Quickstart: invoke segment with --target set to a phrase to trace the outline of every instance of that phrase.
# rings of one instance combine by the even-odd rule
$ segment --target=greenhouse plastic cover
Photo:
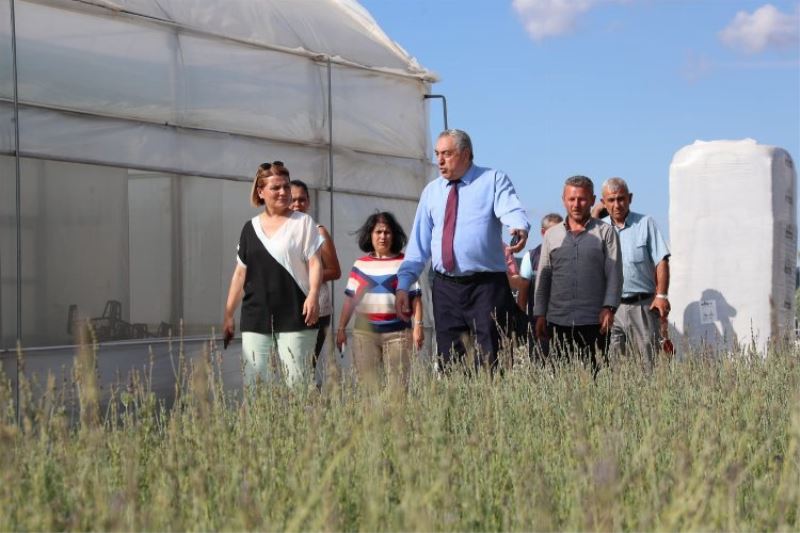
[[[25,159],[22,174],[39,176],[43,185],[65,177],[79,190],[109,190],[115,197],[83,204],[75,199],[75,219],[62,222],[72,239],[80,235],[81,221],[104,218],[109,239],[128,233],[127,224],[145,225],[150,211],[133,211],[128,220],[100,216],[108,211],[132,209],[154,194],[140,184],[121,187],[134,172],[200,177],[185,180],[184,200],[188,216],[207,216],[202,220],[187,219],[185,248],[194,246],[193,234],[212,231],[211,207],[240,223],[225,222],[213,248],[185,254],[184,282],[205,291],[194,295],[203,301],[183,301],[187,322],[217,324],[235,259],[235,247],[241,225],[252,215],[246,194],[258,163],[280,159],[311,187],[317,221],[332,227],[344,275],[359,254],[352,233],[375,208],[394,210],[404,227],[410,229],[418,196],[433,173],[425,96],[436,77],[385,35],[368,13],[353,0],[118,0],[17,0],[15,4],[18,77],[20,153]],[[61,264],[39,271],[31,283],[42,289],[41,302],[27,302],[23,309],[23,337],[57,338],[71,294],[52,300],[63,277]],[[14,154],[12,62],[9,1],[0,0],[0,154]],[[76,270],[71,286],[77,291],[102,283],[106,293],[145,294],[147,268],[132,259],[119,279]],[[153,322],[144,316],[155,312],[126,295],[118,297],[133,321]],[[24,252],[34,257],[50,245],[35,232],[24,232]],[[54,318],[52,335],[30,317],[36,314]],[[45,205],[40,197],[37,205],[22,205],[23,221]],[[35,198],[34,180],[23,180],[24,195]],[[332,163],[334,198],[332,214],[328,190]],[[91,165],[104,165],[111,170],[93,175]],[[169,297],[153,289],[153,303]],[[73,242],[78,249],[91,248],[88,242]],[[341,299],[343,281],[338,282],[334,292]],[[219,261],[231,266],[219,276]],[[106,299],[99,290],[94,308]],[[142,233],[143,242],[151,246],[154,239]],[[225,178],[213,185],[203,178]],[[137,255],[122,249],[120,257]]]
[[[764,354],[770,340],[782,339],[793,333],[796,251],[797,247],[795,169],[790,155],[784,149],[757,144],[755,140],[696,142],[675,153],[670,169],[670,195],[671,279],[670,296],[673,320],[689,346],[714,352],[739,347],[752,347]]]
[[[328,76],[325,57],[332,57],[332,103],[335,146],[372,153],[423,160],[427,158],[427,116],[423,97],[434,78],[381,31],[369,14],[355,2],[306,0],[146,1],[95,2],[100,8],[81,1],[15,2],[20,103],[40,111],[61,112],[57,121],[46,113],[26,109],[19,126],[24,129],[21,152],[37,155],[46,144],[48,155],[82,160],[85,146],[98,143],[116,152],[103,158],[111,162],[138,160],[140,164],[165,170],[191,171],[235,177],[252,175],[253,162],[265,157],[250,158],[248,145],[266,140],[322,148],[328,143]],[[226,156],[239,162],[218,164],[219,150],[186,152],[181,137],[194,135],[185,129],[199,130],[216,143],[222,134],[235,136],[226,143]],[[1,53],[0,62],[0,99],[11,100],[10,53]],[[8,28],[0,24],[0,43],[10,43]],[[8,3],[0,3],[0,20],[8,20]],[[311,175],[324,173],[317,164],[302,173]],[[129,127],[131,121],[158,127]],[[110,133],[115,142],[103,142]],[[0,137],[7,141],[7,130]]]

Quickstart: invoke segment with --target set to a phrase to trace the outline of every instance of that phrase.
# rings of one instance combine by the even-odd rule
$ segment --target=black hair
[[[359,248],[366,253],[371,253],[375,251],[371,239],[371,235],[375,227],[380,223],[386,224],[392,232],[392,242],[390,250],[392,254],[399,254],[405,246],[407,242],[407,235],[392,213],[388,212],[375,212],[367,218],[365,222],[357,231],[357,240]]]
[[[290,181],[290,185],[292,186],[299,187],[303,189],[306,195],[306,197],[310,199],[310,195],[308,187],[306,183],[301,180],[297,179],[294,179]]]

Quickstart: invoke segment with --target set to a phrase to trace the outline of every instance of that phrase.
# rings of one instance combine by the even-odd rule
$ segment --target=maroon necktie
[[[453,247],[458,206],[458,184],[462,181],[459,179],[448,182],[450,189],[448,196],[445,210],[442,240],[442,262],[446,272],[455,272],[455,259]]]

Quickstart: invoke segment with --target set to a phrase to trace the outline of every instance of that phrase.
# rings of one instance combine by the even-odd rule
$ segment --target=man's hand
[[[402,290],[398,289],[395,294],[395,304],[396,312],[400,318],[404,321],[409,322],[411,315],[411,309],[409,296],[407,291]]]
[[[539,340],[546,340],[548,339],[546,318],[544,316],[536,317],[535,330],[535,337]]]
[[[603,218],[609,215],[608,211],[602,201],[594,205],[591,210],[591,216],[598,219]]]
[[[512,240],[515,236],[517,238],[517,242],[514,246],[509,246],[509,251],[513,254],[517,253],[524,249],[527,241],[528,236],[528,232],[522,229],[513,229],[509,232],[512,236]]]
[[[603,307],[600,312],[599,316],[600,324],[600,333],[605,335],[610,333],[613,325],[614,319],[614,311],[607,307]]]
[[[671,307],[668,299],[662,298],[654,297],[650,307],[650,311],[657,311],[660,319],[665,319],[668,317]]]

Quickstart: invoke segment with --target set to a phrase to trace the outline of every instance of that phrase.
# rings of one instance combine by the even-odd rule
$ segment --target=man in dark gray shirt
[[[536,319],[536,334],[539,339],[554,339],[558,345],[550,353],[568,357],[573,353],[583,359],[590,359],[595,373],[598,369],[596,350],[605,357],[609,333],[613,324],[615,312],[620,303],[623,278],[622,262],[618,236],[610,225],[591,217],[591,208],[595,201],[593,182],[585,176],[574,176],[566,180],[562,197],[567,213],[565,223],[553,225],[544,235],[536,281],[534,315]]]

